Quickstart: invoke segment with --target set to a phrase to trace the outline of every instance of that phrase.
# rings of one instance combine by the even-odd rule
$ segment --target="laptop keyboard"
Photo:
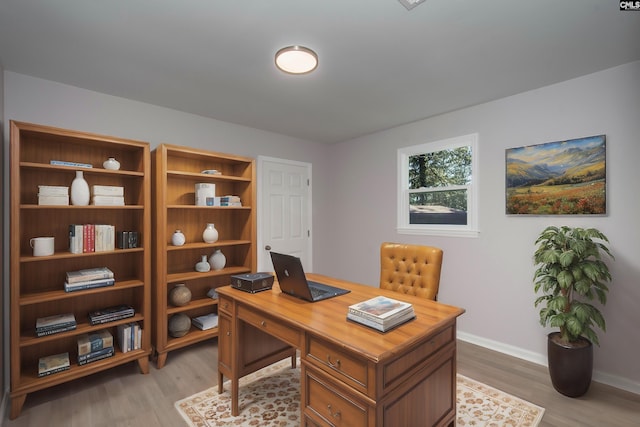
[[[328,291],[323,289],[319,289],[315,287],[311,286],[310,285],[310,290],[313,297],[316,298],[317,298],[324,295],[328,293]]]

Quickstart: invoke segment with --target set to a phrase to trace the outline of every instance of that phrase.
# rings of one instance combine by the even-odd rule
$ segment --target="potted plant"
[[[593,343],[600,345],[594,327],[606,331],[605,320],[598,308],[589,302],[595,299],[601,304],[605,305],[608,289],[607,282],[611,282],[611,275],[607,265],[602,260],[603,253],[614,259],[607,245],[609,242],[606,236],[595,228],[561,227],[549,226],[541,232],[535,243],[537,247],[534,254],[534,263],[537,268],[534,275],[534,289],[536,294],[541,291],[542,295],[535,300],[535,307],[540,306],[540,323],[545,326],[557,327],[559,331],[548,334],[547,345],[549,370],[554,389],[567,396],[577,397],[586,393],[590,385],[593,365]]]

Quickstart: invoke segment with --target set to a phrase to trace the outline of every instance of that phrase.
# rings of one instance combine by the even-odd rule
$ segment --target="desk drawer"
[[[270,335],[277,338],[286,343],[297,348],[300,347],[302,333],[278,320],[262,313],[257,313],[242,305],[237,306],[237,317],[245,322]]]
[[[313,419],[315,424],[339,427],[362,427],[367,426],[369,410],[369,407],[363,402],[355,398],[342,387],[337,387],[325,379],[323,374],[310,369],[303,363],[302,369],[303,381],[305,388],[304,417]]]
[[[221,312],[228,314],[229,316],[233,316],[233,313],[234,305],[231,299],[230,299],[225,296],[219,296],[218,303],[218,310]]]
[[[368,365],[367,361],[356,357],[335,347],[334,345],[318,338],[313,336],[308,339],[307,356],[308,361],[331,375],[340,379],[363,393],[367,394],[368,380]]]

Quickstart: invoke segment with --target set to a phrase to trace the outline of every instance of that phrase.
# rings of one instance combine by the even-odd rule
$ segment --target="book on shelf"
[[[74,162],[57,160],[51,160],[50,163],[51,165],[64,166],[76,167],[83,168],[92,168],[94,167],[90,164],[78,162]]]
[[[195,317],[192,320],[192,324],[196,327],[202,330],[206,330],[214,328],[218,326],[218,315],[213,313],[211,314]]]
[[[361,318],[365,318],[374,322],[383,324],[387,322],[391,322],[395,319],[404,315],[408,312],[413,313],[413,309],[412,304],[383,296],[378,296],[368,300],[352,305],[348,307],[348,313]]]
[[[93,280],[102,279],[114,278],[113,272],[107,267],[99,267],[95,268],[83,269],[66,273],[66,282],[70,284],[80,282],[84,282]]]
[[[94,195],[92,199],[92,204],[96,206],[125,206],[124,196],[98,196]]]
[[[83,365],[110,357],[114,356],[115,352],[115,348],[113,346],[102,348],[104,349],[97,350],[84,355],[78,355],[78,365],[82,366]]]
[[[141,341],[142,331],[140,327],[137,322],[132,322],[130,323],[118,325],[117,329],[118,343],[122,352],[124,353],[135,350],[141,348]]]
[[[47,356],[39,358],[38,367],[38,377],[42,377],[70,369],[69,354],[68,352]]]
[[[354,322],[367,326],[382,332],[386,332],[394,328],[415,318],[415,314],[412,310],[403,315],[395,318],[387,322],[383,323],[377,322],[367,318],[355,315],[349,312],[347,315],[347,319]]]
[[[119,186],[92,185],[92,194],[95,196],[124,196],[124,187]]]
[[[64,282],[64,288],[65,292],[72,292],[103,287],[114,286],[116,281],[113,279],[97,279],[83,282],[79,282],[71,284]]]
[[[113,347],[113,337],[109,330],[104,329],[100,331],[80,335],[77,340],[78,352],[78,356],[84,356],[109,347]]]
[[[42,195],[38,194],[38,205],[47,206],[65,206],[69,205],[69,196],[52,196]]]
[[[76,325],[76,321],[74,313],[64,313],[62,314],[57,314],[36,319],[36,330],[46,330],[58,328],[72,325]]]
[[[106,323],[113,321],[135,316],[135,311],[132,306],[126,305],[118,305],[90,312],[88,316],[90,324],[94,325]]]
[[[35,333],[37,337],[42,337],[59,333],[75,330],[77,327],[76,323],[72,324],[56,327],[48,329],[38,330],[37,329]]]

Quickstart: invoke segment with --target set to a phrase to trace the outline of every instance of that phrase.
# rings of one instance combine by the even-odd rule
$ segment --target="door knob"
[[[264,249],[268,251],[272,250],[271,249],[271,246],[270,245],[266,245]]]

